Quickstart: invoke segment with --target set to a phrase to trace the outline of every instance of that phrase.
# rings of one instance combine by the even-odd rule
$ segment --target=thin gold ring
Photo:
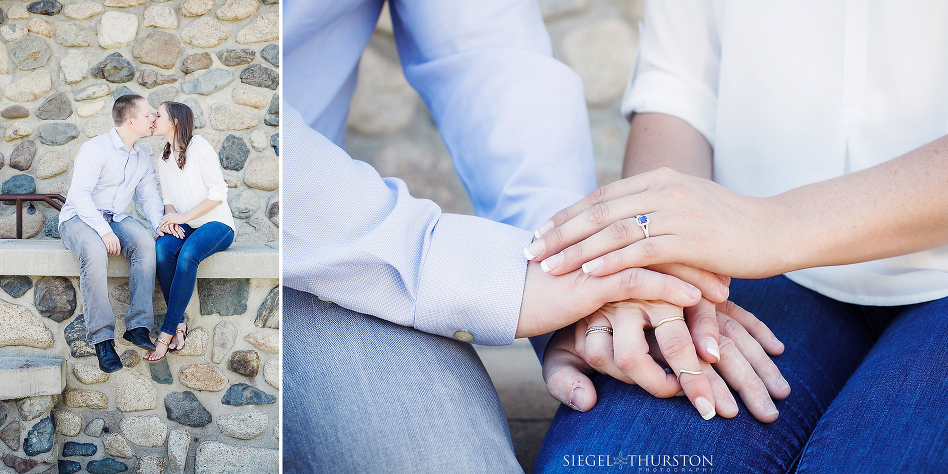
[[[592,333],[599,332],[603,332],[607,333],[611,335],[613,334],[613,329],[608,327],[602,326],[591,326],[585,331],[585,335],[587,336]]]
[[[684,317],[680,316],[676,316],[678,317],[667,318],[660,321],[660,322],[653,326],[653,329],[656,329],[663,324],[669,322],[678,320],[685,321]]]
[[[687,370],[685,369],[681,369],[678,374],[677,378],[680,384],[680,378],[682,374],[687,374],[698,375],[702,374],[702,370],[694,371]]]

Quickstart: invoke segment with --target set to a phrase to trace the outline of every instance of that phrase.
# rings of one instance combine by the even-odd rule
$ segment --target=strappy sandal
[[[187,329],[183,329],[177,328],[179,329],[176,329],[175,335],[180,334],[181,334],[182,339],[182,343],[186,342],[187,337],[188,333]],[[168,349],[170,350],[167,352],[176,353],[177,353],[184,349],[184,347],[180,347],[173,350]],[[187,326],[184,327],[187,328]]]
[[[156,359],[149,359],[148,356],[154,354],[154,352],[146,353],[145,360],[150,363],[156,363],[162,361],[169,351],[167,349],[165,353],[160,358]],[[160,343],[166,346],[166,348],[169,347],[171,341],[167,341],[159,337],[155,342]]]

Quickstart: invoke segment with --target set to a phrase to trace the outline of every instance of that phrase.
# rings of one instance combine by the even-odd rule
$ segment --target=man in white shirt
[[[156,233],[163,214],[163,207],[158,188],[155,169],[149,153],[135,142],[140,138],[152,135],[154,119],[147,101],[139,95],[129,94],[116,99],[112,111],[115,128],[90,140],[82,146],[75,160],[74,172],[68,196],[60,214],[60,231],[64,245],[77,256],[80,262],[80,286],[88,341],[95,346],[101,370],[108,373],[119,370],[123,367],[114,347],[114,317],[107,292],[107,268],[109,255],[124,255],[130,264],[129,280],[130,304],[125,316],[126,330],[122,338],[146,350],[156,350],[148,335],[154,323],[153,298],[156,263],[154,240],[147,230],[126,213],[134,194]]]

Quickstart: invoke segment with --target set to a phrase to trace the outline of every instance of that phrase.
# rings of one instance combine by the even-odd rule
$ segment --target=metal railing
[[[59,211],[63,207],[56,200],[65,203],[65,198],[59,194],[0,194],[0,201],[16,201],[16,239],[22,239],[22,223],[23,203],[28,201],[29,205],[28,212],[31,214],[37,211],[32,203],[37,201],[46,203]]]

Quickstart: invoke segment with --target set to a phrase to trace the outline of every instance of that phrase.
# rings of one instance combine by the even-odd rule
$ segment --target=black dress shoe
[[[123,368],[121,360],[114,347],[113,340],[110,339],[96,344],[95,347],[97,357],[99,362],[99,366],[102,371],[106,373],[110,373],[115,372]]]
[[[149,335],[150,331],[146,328],[142,327],[127,330],[123,335],[123,339],[140,348],[150,351],[155,351],[156,347],[150,339]]]

